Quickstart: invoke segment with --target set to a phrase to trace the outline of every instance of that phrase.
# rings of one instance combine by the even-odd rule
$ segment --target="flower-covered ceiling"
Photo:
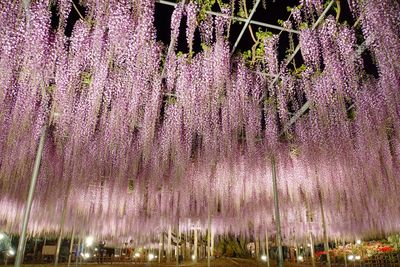
[[[343,1],[301,0],[279,22],[282,31],[261,28],[251,23],[233,21],[232,17],[248,19],[254,4],[241,1],[184,1],[176,4],[171,15],[168,37],[159,31],[160,20],[157,16],[162,5],[151,0],[102,1],[36,0],[25,7],[18,1],[0,2],[0,223],[7,232],[18,232],[41,133],[45,133],[44,150],[28,230],[34,234],[58,232],[63,209],[67,212],[64,232],[88,233],[110,238],[134,237],[138,243],[150,240],[170,226],[188,229],[194,224],[205,226],[209,210],[215,232],[265,236],[265,232],[274,234],[274,223],[271,159],[276,161],[281,220],[284,242],[305,237],[311,232],[318,237],[322,236],[320,206],[324,206],[329,236],[350,238],[384,234],[399,230],[400,146],[400,8],[398,2],[389,0]],[[273,1],[266,1],[265,6],[260,1],[255,17],[273,12]],[[247,27],[237,49],[232,40],[237,41],[243,25]],[[341,17],[344,9],[349,12],[347,23]]]

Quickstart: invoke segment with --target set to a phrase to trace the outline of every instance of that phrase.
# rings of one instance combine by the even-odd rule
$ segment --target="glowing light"
[[[98,248],[93,249],[96,251],[98,251]]]
[[[83,257],[86,259],[90,258],[90,254],[86,252],[87,253],[84,253]]]
[[[85,243],[87,247],[88,247],[92,246],[94,242],[94,238],[91,236],[90,236],[86,238]]]
[[[0,240],[4,239],[5,237],[6,236],[2,233],[0,233]]]
[[[361,258],[361,256],[357,255],[355,256],[355,260],[360,260]]]
[[[153,260],[155,257],[151,252],[148,256],[149,261]]]
[[[139,258],[140,257],[140,253],[136,252],[134,255],[135,258]]]
[[[304,260],[303,255],[302,257],[301,255],[297,257],[297,259],[300,263],[301,262]]]
[[[349,255],[348,258],[348,260],[353,261],[355,257],[353,256],[355,255]]]
[[[363,242],[360,240],[356,240],[356,244],[359,245]]]
[[[311,247],[311,244],[308,243],[307,246],[310,247]]]
[[[15,251],[13,249],[9,249],[7,253],[9,256],[14,256],[15,255]]]
[[[193,254],[191,258],[193,259],[191,260],[193,260],[197,259],[196,258],[195,254],[194,256]]]
[[[262,261],[267,261],[267,256],[266,255],[262,255],[261,258]]]

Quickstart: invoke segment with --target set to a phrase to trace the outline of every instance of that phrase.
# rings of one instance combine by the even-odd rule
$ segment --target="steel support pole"
[[[256,237],[255,240],[255,257],[257,261],[260,259],[259,253],[260,249],[260,242],[258,237]]]
[[[310,230],[310,247],[311,259],[312,267],[316,267],[315,259],[314,244],[314,240],[312,232]]]
[[[160,235],[159,246],[158,261],[160,264],[161,262],[162,255],[163,245],[163,231]]]
[[[167,249],[167,262],[169,263],[171,260],[172,253],[171,249],[171,245],[172,231],[171,226],[169,226],[168,231]]]
[[[181,239],[181,235],[179,225],[178,223],[177,241],[176,250],[176,266],[180,265],[179,264],[180,248]]]
[[[33,255],[34,253],[34,258],[36,261],[37,247],[37,242],[38,242],[37,238],[35,238],[34,248]]]
[[[74,226],[71,238],[70,247],[69,249],[68,264],[67,266],[70,267],[72,257],[73,247],[75,235],[75,228]]]
[[[297,240],[295,240],[295,245],[296,243],[295,247],[296,245],[296,262],[299,263],[299,256],[301,255],[300,252],[300,251]]]
[[[14,267],[20,267],[23,258],[24,252],[24,247],[26,239],[27,228],[31,210],[33,199],[33,197],[40,168],[41,161],[44,145],[46,133],[46,126],[44,126],[41,131],[41,134],[37,151],[34,166],[29,189],[28,195],[24,209],[23,220],[22,228],[19,240]]]
[[[79,263],[79,258],[81,250],[81,246],[82,238],[79,238],[79,239],[76,252],[75,257],[75,266],[77,267]]]
[[[330,267],[331,267],[331,264],[329,252],[329,243],[327,234],[326,223],[325,218],[323,205],[322,196],[321,190],[318,190],[318,195],[320,204],[320,208],[322,223],[323,232],[324,242],[324,249],[327,254],[327,266]]]
[[[195,228],[194,231],[194,255],[193,253],[194,257],[194,262],[197,263],[198,253],[197,254],[198,250],[197,252],[198,248],[198,237],[197,228]]]
[[[207,266],[210,267],[211,265],[211,215],[210,204],[208,200],[208,223],[207,240]]]
[[[213,227],[211,227],[211,258],[214,259],[214,239],[215,235]]]
[[[343,238],[343,244],[344,258],[345,267],[347,267],[348,266],[347,261],[347,256],[345,250],[345,244],[346,246],[345,241]]]
[[[65,220],[68,208],[67,210],[67,208],[70,191],[71,183],[71,177],[69,177],[66,190],[66,195],[65,193],[63,207],[61,218],[59,233],[58,237],[56,250],[55,257],[54,266],[56,267],[58,266],[59,256],[61,246]]]
[[[270,267],[270,262],[269,247],[269,241],[268,232],[266,229],[265,240],[265,247],[267,259],[267,267]]]
[[[275,216],[276,232],[276,244],[278,248],[278,267],[283,267],[283,252],[282,248],[281,229],[280,218],[279,203],[278,192],[277,188],[276,167],[275,157],[273,155],[271,158],[272,175],[273,185],[274,205]]]

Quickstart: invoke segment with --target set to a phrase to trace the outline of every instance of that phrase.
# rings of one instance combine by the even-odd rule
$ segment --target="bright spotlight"
[[[267,261],[267,256],[266,255],[262,255],[261,258],[262,261]]]
[[[9,249],[7,253],[8,256],[14,256],[15,255],[15,251],[13,249]]]
[[[311,247],[311,244],[308,243],[307,246],[310,247]]]
[[[356,244],[359,245],[363,242],[360,240],[356,240]]]
[[[90,258],[90,254],[86,252],[87,253],[84,253],[83,257],[86,259]]]
[[[93,249],[96,251],[98,251],[98,248]]]
[[[361,258],[361,256],[357,255],[355,256],[355,260],[360,260]]]
[[[136,252],[134,255],[135,258],[139,258],[140,257],[140,253]]]
[[[353,256],[355,255],[349,255],[348,258],[348,260],[353,261],[355,257]]]
[[[6,236],[2,233],[0,233],[0,240],[4,239],[5,237]]]
[[[191,256],[192,260],[195,260],[197,258],[195,257],[197,256],[193,255]]]
[[[297,257],[298,261],[301,262],[304,260],[303,256],[301,255]]]
[[[155,258],[154,254],[150,253],[148,256],[149,261],[151,261]]]
[[[91,236],[90,236],[86,238],[85,243],[87,247],[88,247],[92,246],[94,242],[94,238]]]

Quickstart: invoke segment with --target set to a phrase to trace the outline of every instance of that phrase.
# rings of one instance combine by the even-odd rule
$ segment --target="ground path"
[[[207,261],[199,261],[198,263],[188,262],[183,262],[178,265],[174,262],[169,264],[165,263],[160,264],[156,262],[148,263],[134,263],[136,262],[128,263],[99,264],[94,263],[80,264],[83,267],[172,267],[176,266],[183,267],[207,267]],[[254,260],[250,259],[228,258],[221,258],[219,259],[214,259],[211,263],[211,267],[265,267],[268,265],[263,262],[258,262]],[[53,267],[55,264],[24,264],[23,267]],[[284,267],[307,267],[312,266],[307,264],[300,264],[285,262]],[[271,262],[270,267],[275,267],[277,266],[275,262]],[[59,267],[66,267],[66,264],[59,264]],[[322,264],[316,266],[318,267],[327,266]],[[76,264],[71,264],[71,267],[76,267]],[[332,265],[332,267],[340,266],[338,265]],[[13,265],[8,265],[11,267]]]

